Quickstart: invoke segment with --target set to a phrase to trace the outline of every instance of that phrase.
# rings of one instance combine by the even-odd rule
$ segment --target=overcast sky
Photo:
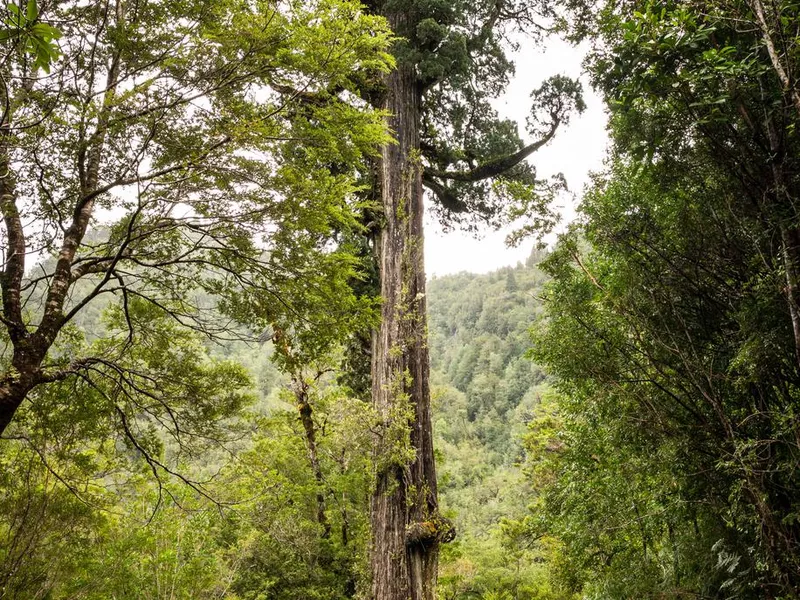
[[[585,77],[581,77],[583,82],[587,109],[582,115],[574,115],[568,127],[560,130],[550,144],[527,159],[537,167],[538,176],[543,178],[561,172],[578,200],[590,172],[601,168],[607,142],[605,127],[606,120],[600,99],[593,93]],[[455,231],[444,234],[436,220],[427,217],[425,247],[427,276],[467,271],[486,272],[522,261],[530,254],[534,240],[524,241],[519,248],[507,248],[505,242],[506,232],[486,232],[477,240],[473,235]],[[516,55],[516,75],[509,87],[508,92],[496,105],[501,116],[517,120],[521,134],[525,132],[525,119],[530,109],[530,92],[549,76],[559,74],[575,77],[581,76],[583,52],[559,40],[551,40],[544,50],[523,46]],[[574,214],[574,204],[568,197],[562,201],[561,211],[566,223]]]

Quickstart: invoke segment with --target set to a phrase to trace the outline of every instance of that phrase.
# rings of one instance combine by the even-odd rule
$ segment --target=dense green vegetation
[[[322,480],[316,480],[292,379],[269,365],[270,345],[249,347],[237,342],[208,348],[215,355],[247,368],[238,371],[243,389],[251,392],[250,416],[238,423],[239,440],[227,445],[232,454],[212,449],[192,457],[172,441],[164,440],[160,456],[174,457],[184,480],[154,479],[148,467],[139,463],[136,448],[119,446],[97,422],[91,430],[74,431],[72,425],[47,419],[47,411],[29,416],[30,439],[8,440],[3,448],[3,533],[9,545],[0,557],[6,598],[98,598],[345,598],[364,591],[368,535],[367,502],[370,486],[370,408],[338,387],[331,375],[324,375],[307,390],[317,430],[316,442]],[[430,297],[436,427],[443,501],[461,534],[448,552],[442,569],[441,594],[447,598],[545,588],[540,550],[530,551],[504,536],[501,520],[524,516],[528,490],[518,466],[522,456],[521,437],[543,391],[543,373],[525,357],[529,324],[541,310],[540,299],[544,275],[533,265],[539,256],[533,254],[528,264],[482,276],[464,274],[432,280]],[[479,339],[479,353],[465,341]]]
[[[565,548],[557,570],[565,589],[590,598],[681,597],[724,598],[797,598],[800,549],[798,455],[798,269],[798,108],[797,83],[787,75],[797,69],[797,5],[753,2],[604,4],[579,34],[601,41],[589,57],[590,71],[610,110],[613,147],[608,166],[584,197],[580,217],[544,266],[554,279],[548,291],[547,318],[537,333],[535,356],[557,377],[560,456],[553,460],[534,439],[529,444],[531,465],[544,488],[538,511],[529,519],[530,535],[555,534]]]
[[[431,600],[435,592],[441,600],[546,600],[675,598],[792,600],[800,589],[800,102],[797,4],[763,1],[494,3],[405,0],[360,4],[349,1],[29,2],[2,8],[0,71],[0,251],[0,599]],[[507,84],[506,36],[519,29],[538,39],[549,28],[590,47],[585,68],[608,108],[611,145],[605,167],[583,192],[578,217],[549,251],[536,249],[524,263],[482,275],[462,273],[425,281],[420,269],[422,185],[430,190],[440,216],[468,226],[528,214],[515,239],[553,226],[547,201],[564,186],[558,178],[546,184],[524,160],[583,106],[579,84],[558,75],[536,90],[527,146],[489,102]]]
[[[439,472],[441,500],[453,517],[460,536],[444,550],[439,582],[441,598],[554,598],[542,561],[549,551],[544,547],[534,547],[518,534],[519,527],[511,521],[524,519],[532,490],[519,466],[524,457],[522,438],[544,395],[548,394],[544,373],[525,356],[530,344],[529,326],[542,312],[541,294],[546,277],[535,265],[543,255],[534,251],[526,263],[484,275],[462,274],[433,279],[430,283],[430,333],[434,392],[436,446],[440,459]]]

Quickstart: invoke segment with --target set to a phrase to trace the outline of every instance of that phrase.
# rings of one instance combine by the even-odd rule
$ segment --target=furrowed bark
[[[372,381],[373,404],[383,426],[375,441],[378,470],[376,486],[371,502],[373,545],[371,550],[372,600],[433,600],[440,543],[452,538],[452,526],[439,515],[431,428],[423,244],[423,202],[422,169],[419,153],[420,94],[414,67],[402,64],[387,77],[385,110],[389,115],[389,126],[397,141],[382,148],[379,176],[384,215],[384,226],[378,241],[382,299],[382,323],[373,340]],[[388,14],[392,31],[403,33],[412,23],[413,17],[403,14]],[[420,529],[426,530],[428,535],[413,535]]]

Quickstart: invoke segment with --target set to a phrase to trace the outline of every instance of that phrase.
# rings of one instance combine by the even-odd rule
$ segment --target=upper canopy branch
[[[470,51],[480,50],[497,30],[498,24],[510,23],[523,33],[532,34],[545,34],[555,31],[554,26],[543,25],[533,16],[537,14],[528,2],[517,3],[509,2],[509,0],[494,0],[477,34],[470,38],[468,42],[468,47]]]
[[[515,166],[549,142],[554,136],[561,122],[559,115],[554,115],[549,129],[543,137],[513,153],[487,161],[473,169],[452,171],[446,170],[444,171],[426,167],[424,171],[423,182],[427,187],[439,195],[437,188],[442,186],[431,185],[431,178],[435,178],[466,182],[474,182],[499,176]]]

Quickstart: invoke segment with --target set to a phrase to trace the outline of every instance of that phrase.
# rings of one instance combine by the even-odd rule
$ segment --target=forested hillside
[[[449,389],[442,389],[437,411],[443,425],[439,435],[453,444],[468,438],[477,439],[490,452],[486,461],[493,466],[509,465],[519,460],[519,448],[512,448],[509,428],[520,424],[516,411],[524,401],[530,402],[535,387],[543,381],[545,374],[525,355],[531,344],[529,328],[542,309],[541,297],[545,275],[536,268],[539,256],[533,253],[526,266],[509,267],[487,275],[461,274],[433,279],[430,284],[430,328],[431,364],[435,379]],[[463,429],[456,426],[459,419],[465,424]]]
[[[7,597],[32,598],[44,592],[53,598],[80,597],[160,598],[166,588],[180,597],[256,598],[349,597],[364,579],[369,462],[367,454],[370,412],[364,401],[347,399],[329,375],[304,392],[313,410],[317,465],[311,460],[308,432],[295,384],[272,364],[273,342],[254,345],[229,342],[206,347],[210,354],[245,368],[240,377],[251,395],[249,416],[238,425],[240,441],[228,446],[234,455],[205,450],[202,457],[185,456],[179,461],[181,482],[153,478],[149,471],[118,460],[110,463],[112,448],[88,432],[70,439],[51,437],[55,456],[80,450],[83,458],[37,464],[40,457],[23,447],[4,454],[5,476],[2,485],[9,545],[2,564]],[[524,433],[545,388],[543,372],[528,359],[530,324],[542,310],[541,297],[546,276],[535,266],[542,256],[535,251],[526,263],[484,275],[463,273],[430,281],[430,332],[434,389],[434,420],[443,504],[459,533],[442,565],[441,592],[444,599],[508,593],[529,594],[548,585],[537,552],[518,548],[501,527],[505,520],[524,517],[530,489],[521,472]],[[103,337],[102,321],[80,323],[87,338]],[[183,450],[174,440],[160,439],[167,457]],[[97,306],[97,316],[110,309]]]
[[[558,598],[548,583],[548,574],[542,563],[548,550],[532,545],[516,535],[514,521],[525,518],[532,491],[523,471],[524,455],[523,441],[528,427],[548,390],[543,370],[529,359],[531,324],[540,316],[546,275],[536,267],[545,254],[533,251],[526,263],[482,275],[465,273],[437,278],[429,283],[430,331],[434,404],[434,423],[439,461],[440,491],[443,503],[455,521],[459,537],[444,551],[440,579],[441,598]]]

